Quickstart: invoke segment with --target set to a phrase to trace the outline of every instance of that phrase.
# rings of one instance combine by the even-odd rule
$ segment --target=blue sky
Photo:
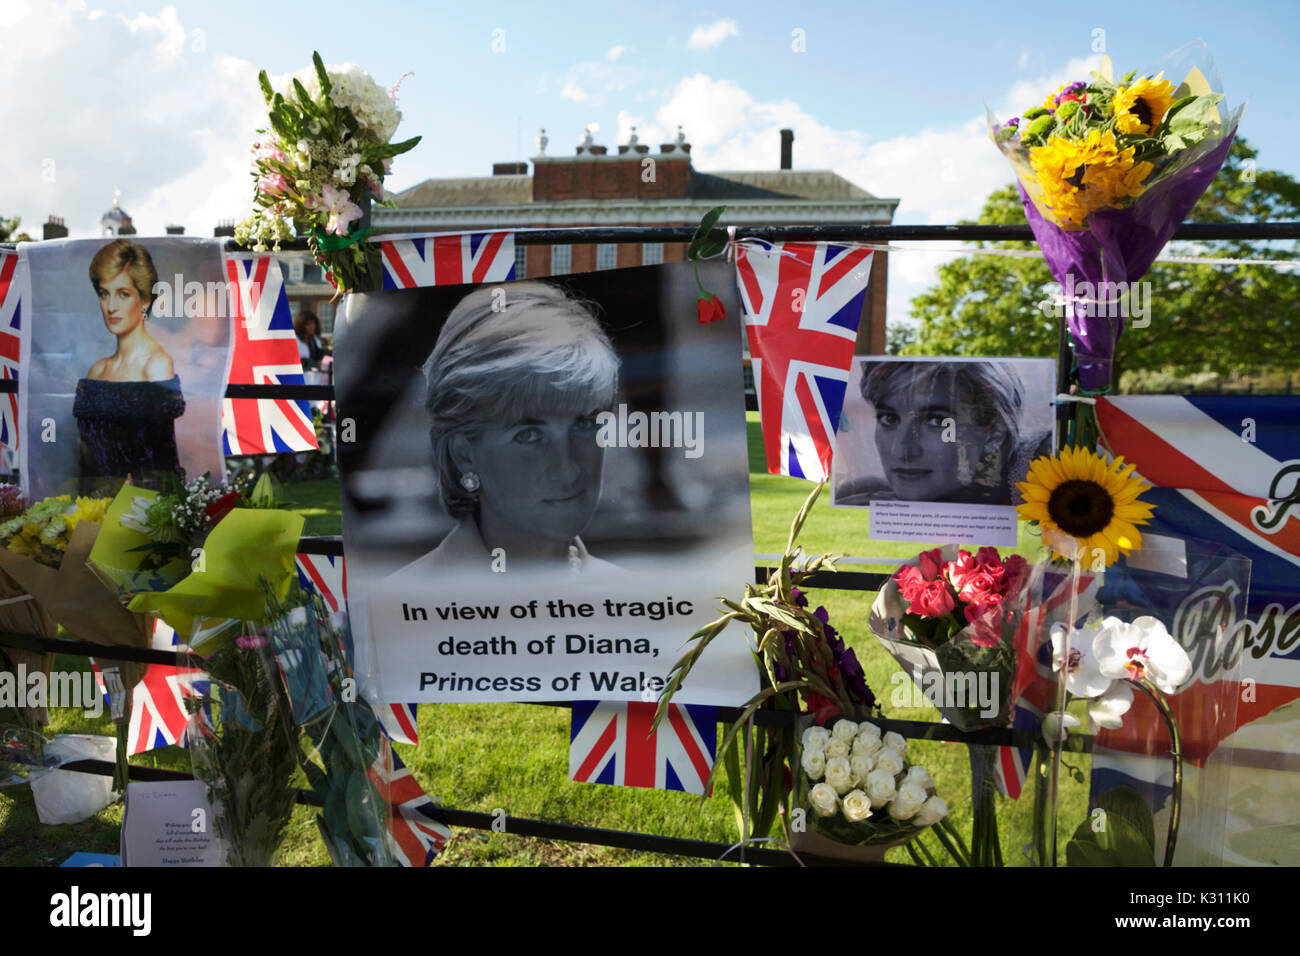
[[[7,38],[0,79],[9,93],[0,112],[18,133],[0,157],[0,215],[19,215],[33,232],[50,212],[64,216],[74,235],[92,235],[117,186],[143,234],[177,221],[191,234],[209,234],[217,219],[243,217],[248,210],[247,146],[258,123],[257,67],[284,74],[306,65],[314,48],[330,63],[357,62],[386,86],[410,70],[400,90],[401,136],[423,135],[421,146],[398,160],[389,185],[399,190],[431,176],[487,175],[493,162],[530,158],[539,126],[548,129],[550,153],[569,153],[587,124],[598,123],[597,143],[621,143],[634,123],[644,142],[669,140],[681,122],[700,170],[763,169],[777,166],[779,127],[795,128],[795,168],[832,168],[875,194],[901,199],[896,221],[941,223],[976,215],[984,197],[1012,174],[983,131],[985,104],[1004,117],[1087,71],[1101,43],[1117,69],[1155,69],[1166,54],[1199,36],[1208,42],[1231,103],[1250,99],[1240,132],[1260,149],[1260,165],[1300,177],[1300,144],[1293,90],[1284,83],[1300,44],[1300,5],[1293,2],[1207,3],[775,3],[385,3],[372,10],[355,3],[191,2],[0,0],[0,30]],[[892,257],[890,319],[903,318],[909,297],[925,287],[942,255],[921,253]]]

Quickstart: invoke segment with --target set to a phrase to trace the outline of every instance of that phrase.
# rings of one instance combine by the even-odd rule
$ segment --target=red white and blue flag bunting
[[[308,554],[297,554],[296,565],[300,583],[304,590],[318,592],[331,613],[346,612],[346,566],[344,557]],[[392,703],[374,705],[375,714],[386,735],[395,742],[418,745],[417,704]]]
[[[227,278],[230,284],[233,319],[231,362],[228,382],[235,384],[304,384],[303,372],[280,264],[270,255],[231,255],[226,257]],[[308,400],[268,399],[225,399],[222,408],[222,442],[225,455],[241,455],[307,451],[319,448]]]
[[[23,283],[18,273],[20,258],[16,252],[0,251],[0,379],[17,380],[20,361],[20,332],[22,317],[22,304],[21,299]],[[16,451],[19,445],[18,413],[18,396],[16,392],[0,394],[0,448]]]
[[[736,270],[743,315],[748,338],[769,473],[823,481],[829,477],[835,432],[841,414],[856,337],[871,271],[872,252],[863,248],[823,243],[743,242],[737,248]]]
[[[380,243],[383,268],[383,289],[388,290],[444,285],[455,285],[507,281],[516,278],[513,232],[473,232],[386,239]]]
[[[387,838],[388,847],[400,865],[416,867],[427,866],[451,837],[451,832],[443,817],[440,806],[430,798],[391,747],[384,747],[368,775],[388,805],[389,815]],[[385,750],[391,757],[391,773],[385,768]]]
[[[672,704],[657,732],[650,737],[650,730],[657,703],[637,701],[627,702],[583,701],[573,703],[571,716],[570,779],[575,781],[684,791],[703,795],[716,757],[716,707]]]
[[[201,670],[158,664],[149,664],[143,678],[133,688],[133,707],[128,729],[127,753],[133,756],[163,746],[187,746],[187,728],[190,716],[184,704],[185,699],[192,696],[195,684],[207,679]],[[151,645],[154,650],[177,650],[181,644],[172,628],[160,620],[156,620]],[[102,674],[92,660],[98,689],[105,697],[105,707],[109,704]]]

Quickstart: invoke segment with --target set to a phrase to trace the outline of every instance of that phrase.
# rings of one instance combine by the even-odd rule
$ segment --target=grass
[[[723,772],[715,797],[706,799],[673,792],[572,783],[568,778],[568,709],[522,704],[440,704],[419,708],[420,747],[397,746],[400,756],[430,794],[450,807],[587,826],[731,843],[738,839]],[[123,805],[113,804],[84,823],[66,826],[40,825],[28,786],[0,790],[0,865],[55,866],[74,851],[116,852]],[[536,866],[541,865],[702,865],[705,861],[470,830],[458,830],[434,865]],[[894,706],[890,697],[908,686],[893,679],[900,668],[867,631],[867,616],[873,594],[822,590],[813,594],[859,658],[887,717],[939,721],[933,707]],[[779,553],[784,547],[790,521],[810,491],[808,482],[766,474],[756,412],[749,415],[749,447],[755,552]],[[807,552],[907,558],[920,550],[914,543],[868,541],[865,510],[832,508],[823,499],[815,508],[800,540]],[[969,757],[965,745],[932,741],[910,741],[910,758],[929,768],[959,830],[969,836],[971,824]],[[286,506],[307,516],[305,535],[340,534],[337,484],[314,480],[285,487]],[[996,798],[1003,854],[1008,865],[1026,865],[1021,849],[1032,840],[1032,792],[1015,801]],[[308,808],[298,809],[281,854],[281,865],[313,866],[330,864]],[[1067,758],[1082,775],[1082,784],[1063,772],[1060,811],[1062,841],[1086,818],[1089,757]],[[79,712],[60,710],[51,714],[51,733],[113,733],[108,717],[87,721]],[[188,751],[164,748],[133,759],[133,763],[189,770]],[[1018,551],[1032,559],[1039,543],[1023,527]],[[906,851],[899,847],[886,855],[890,862],[910,862]],[[59,665],[84,668],[85,660],[65,658]]]

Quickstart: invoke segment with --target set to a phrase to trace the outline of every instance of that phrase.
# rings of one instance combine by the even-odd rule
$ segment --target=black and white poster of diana
[[[697,320],[695,272],[685,263],[475,286],[449,286],[351,295],[336,335],[339,453],[349,606],[363,691],[373,699],[396,702],[594,699],[654,700],[690,634],[717,617],[718,599],[752,579],[753,569],[739,312],[731,270],[722,262],[700,264],[700,279],[725,302],[726,319],[703,325]],[[684,703],[739,704],[758,690],[745,634],[734,626],[713,643],[677,696]]]
[[[20,408],[24,416],[21,473],[29,498],[68,494],[113,495],[126,479],[136,486],[163,489],[183,471],[192,477],[208,472],[218,479],[225,473],[220,440],[222,402],[231,349],[231,293],[225,279],[221,240],[122,237],[91,240],[63,240],[26,244],[21,248],[29,263],[31,318],[22,325],[25,375],[20,379]]]

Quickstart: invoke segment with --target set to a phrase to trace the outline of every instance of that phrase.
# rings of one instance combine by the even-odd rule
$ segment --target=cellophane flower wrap
[[[795,805],[804,809],[807,828],[839,844],[854,846],[887,845],[904,842],[948,816],[947,804],[936,793],[935,783],[926,768],[908,760],[908,743],[899,733],[883,732],[875,722],[840,719],[824,727],[810,722],[803,728],[796,758],[799,766]]]
[[[1114,81],[1108,57],[1089,79],[1073,82],[1004,123],[989,114],[990,136],[1015,169],[1028,222],[1054,277],[1062,285],[1064,313],[1075,355],[1079,388],[1088,393],[1104,393],[1111,385],[1114,348],[1123,329],[1124,293],[1142,277],[1214,178],[1228,154],[1243,107],[1230,111],[1203,41],[1197,41],[1168,56],[1161,71],[1141,75],[1136,70]]]
[[[254,214],[236,227],[236,239],[260,251],[293,235],[292,223],[305,224],[310,248],[339,291],[379,289],[380,269],[377,250],[364,241],[372,230],[358,225],[364,214],[363,206],[373,201],[386,205],[383,183],[393,157],[414,148],[421,137],[390,143],[402,116],[396,105],[396,86],[387,91],[356,64],[327,67],[315,52],[312,66],[295,74],[283,90],[274,90],[264,70],[258,77],[268,109],[268,123],[253,146]]]
[[[55,637],[62,626],[70,638],[108,646],[148,648],[153,624],[146,613],[128,611],[106,590],[87,565],[89,555],[100,534],[109,499],[63,496],[46,498],[0,524],[0,595],[11,602],[0,607],[0,629],[22,634]],[[131,715],[131,690],[144,674],[145,665],[106,658],[100,664],[111,693],[111,712],[119,728],[118,784],[125,787],[126,727]],[[30,666],[48,665],[48,656],[15,651]]]
[[[975,554],[951,546],[924,552],[890,578],[878,593],[868,618],[872,632],[945,718],[963,732],[1007,724],[1016,665],[1015,636],[1025,609],[1025,597],[1029,582],[1029,566],[1021,556],[1012,554],[1004,560],[993,547],[980,548]]]
[[[246,483],[214,485],[203,475],[166,494],[125,485],[108,510],[104,531],[89,556],[95,572],[135,612],[155,612],[181,635],[193,634],[197,620],[265,620],[265,598],[262,581],[269,581],[282,599],[295,578],[294,560],[304,521],[303,516],[275,508],[266,482],[249,489]]]
[[[386,839],[388,806],[378,787],[383,747],[381,728],[368,704],[351,692],[346,683],[351,677],[340,633],[319,598],[293,587],[284,601],[264,579],[265,612],[263,621],[202,622],[192,637],[204,659],[205,678],[196,680],[189,727],[194,775],[205,782],[230,866],[260,866],[274,863],[297,801],[296,783],[303,782],[318,810],[317,827],[336,866],[384,866],[393,863]]]

